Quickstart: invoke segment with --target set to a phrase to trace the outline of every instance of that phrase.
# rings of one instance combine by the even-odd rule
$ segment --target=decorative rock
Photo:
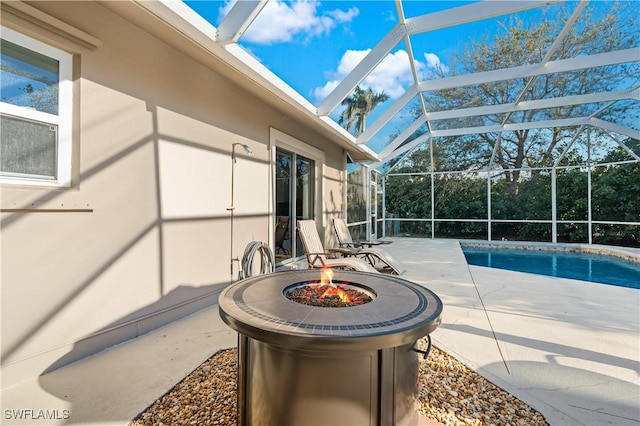
[[[429,357],[425,361],[420,356],[419,381],[422,388],[418,394],[418,405],[420,414],[449,426],[481,426],[485,425],[506,426],[549,426],[543,416],[531,407],[490,382],[438,348],[434,346]],[[230,349],[216,353],[133,420],[130,426],[201,425],[235,426],[237,422],[236,403],[237,349]]]

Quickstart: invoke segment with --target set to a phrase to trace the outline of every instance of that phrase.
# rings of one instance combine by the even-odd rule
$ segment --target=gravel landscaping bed
[[[540,413],[471,370],[457,360],[434,346],[427,360],[420,359],[419,381],[421,388],[419,392],[419,412],[424,416],[447,425],[522,425],[535,426],[548,424]],[[187,425],[208,426],[213,425],[236,426],[236,400],[237,352],[235,348],[216,353],[139,415],[132,421],[131,426],[162,426]]]

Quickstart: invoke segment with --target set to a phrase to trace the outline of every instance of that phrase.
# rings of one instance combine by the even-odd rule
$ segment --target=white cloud
[[[359,15],[359,8],[353,7],[346,11],[344,11],[337,9],[326,13],[334,18],[335,18],[337,22],[343,23],[347,23],[352,21],[355,17]]]
[[[303,1],[285,2],[281,0],[276,0],[268,2],[244,34],[242,40],[258,44],[271,44],[291,41],[296,37],[300,37],[304,40],[308,40],[316,36],[327,34],[339,23],[348,23],[359,14],[359,9],[354,7],[345,11],[338,9],[329,11],[322,15],[317,11],[320,3],[316,1]],[[220,15],[226,15],[235,2],[229,0],[220,10]]]
[[[376,92],[384,91],[390,98],[394,99],[402,95],[410,85],[414,83],[413,75],[411,71],[408,54],[405,50],[400,50],[387,56],[365,79],[362,84],[363,86],[370,87]],[[419,74],[424,65],[421,62],[416,61],[416,66]]]
[[[380,92],[384,91],[391,99],[399,98],[414,82],[410,66],[408,54],[405,50],[399,50],[386,56],[378,65],[363,81],[360,85],[364,88],[372,88],[374,92]],[[324,86],[313,89],[313,95],[319,100],[323,99],[343,80],[346,75],[354,69],[357,65],[370,51],[370,48],[366,50],[347,50],[341,59],[336,71],[328,73],[330,79]],[[425,64],[416,60],[416,64],[418,75],[426,68]]]
[[[327,96],[336,88],[340,81],[336,80],[332,80],[332,81],[327,82],[324,86],[316,88],[313,91],[313,96],[317,99],[321,100],[325,98]]]
[[[360,86],[364,88],[371,88],[376,92],[385,92],[391,99],[395,99],[402,95],[414,82],[409,60],[408,53],[404,50],[399,50],[386,56],[363,81]],[[358,65],[371,49],[365,50],[348,50],[344,53],[336,70],[327,73],[329,79],[324,86],[315,88],[312,93],[315,98],[320,101],[327,97],[350,72]],[[433,53],[424,53],[425,63],[415,59],[416,70],[419,79],[431,78],[436,70],[440,70],[445,73],[449,73],[449,67],[441,62],[438,56]]]
[[[387,10],[382,13],[383,21],[386,22],[395,22],[397,21],[397,17],[396,12],[395,12],[392,10]]]
[[[434,70],[439,70],[445,73],[449,73],[449,67],[445,65],[442,63],[437,55],[433,53],[425,53],[424,56],[427,63],[427,67]]]
[[[341,59],[336,72],[334,74],[338,77],[343,77],[354,69],[371,50],[370,48],[365,50],[347,50]]]

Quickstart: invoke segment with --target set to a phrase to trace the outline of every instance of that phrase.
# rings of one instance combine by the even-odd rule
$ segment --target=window
[[[1,93],[0,106],[0,182],[7,183],[52,186],[70,186],[71,169],[71,111],[72,89],[72,56],[63,51],[40,42],[9,29],[2,27],[2,36],[0,50],[1,65],[0,74],[0,89]]]

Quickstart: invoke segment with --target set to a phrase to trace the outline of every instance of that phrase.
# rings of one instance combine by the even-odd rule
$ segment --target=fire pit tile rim
[[[247,302],[225,303],[230,299],[226,294],[235,292],[250,285],[261,290],[257,293],[271,292],[271,300],[274,293],[280,293],[295,280],[301,282],[309,279],[310,271],[290,271],[251,278],[227,288],[220,296],[220,315],[225,322],[237,330],[246,331],[248,335],[259,336],[267,341],[273,337],[268,335],[273,332],[290,339],[319,339],[324,341],[333,339],[341,345],[346,338],[357,338],[361,340],[373,340],[389,334],[415,333],[420,332],[427,334],[438,326],[442,309],[442,303],[435,293],[417,284],[391,276],[381,276],[366,273],[348,272],[340,272],[351,277],[379,280],[386,287],[389,281],[402,284],[404,288],[419,296],[421,311],[414,310],[402,317],[403,322],[391,321],[382,317],[378,319],[379,310],[368,308],[377,301],[395,304],[392,300],[400,295],[390,295],[376,287],[375,291],[378,295],[374,301],[363,305],[345,308],[321,308],[304,305],[288,300],[283,294],[282,299],[291,304],[287,307],[299,317],[309,322],[315,318],[312,314],[314,310],[337,312],[343,310],[369,310],[366,321],[355,324],[341,325],[321,324],[270,318],[261,312],[253,312]],[[403,341],[414,337],[399,337],[394,340]],[[265,299],[261,296],[253,300]],[[372,317],[376,318],[375,322],[371,322]]]

